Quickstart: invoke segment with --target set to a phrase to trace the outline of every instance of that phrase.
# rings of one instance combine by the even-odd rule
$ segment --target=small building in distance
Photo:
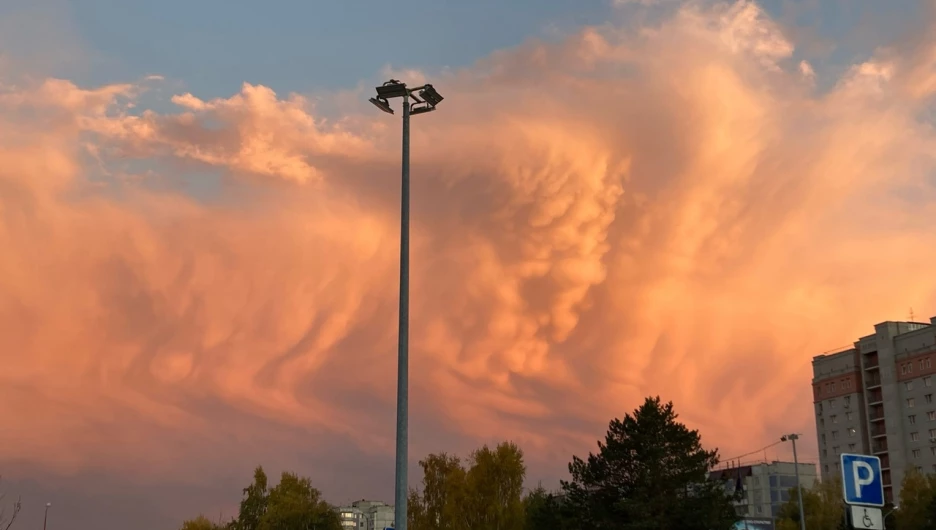
[[[743,489],[743,498],[735,503],[738,514],[748,521],[748,528],[754,530],[764,520],[775,520],[782,505],[790,499],[790,490],[796,487],[796,468],[794,462],[772,461],[718,469],[710,472],[710,478],[724,482],[728,491],[736,491],[739,484]],[[799,467],[800,480],[803,488],[812,488],[818,481],[816,464],[800,462]]]
[[[394,507],[383,502],[377,501],[360,500],[353,502],[347,506],[342,506],[338,508],[342,528],[348,530],[383,530],[394,525]]]

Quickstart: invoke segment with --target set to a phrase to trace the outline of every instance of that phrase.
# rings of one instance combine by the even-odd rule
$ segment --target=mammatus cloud
[[[494,55],[465,70],[429,78],[447,97],[439,112],[413,119],[414,182],[412,311],[413,455],[439,449],[432,433],[454,433],[469,447],[490,439],[514,438],[537,459],[561,468],[571,452],[587,450],[607,420],[630,410],[646,394],[660,394],[726,453],[742,452],[797,426],[810,432],[810,356],[847,343],[880,320],[903,317],[910,306],[936,313],[936,280],[924,265],[934,257],[934,150],[936,138],[927,117],[935,87],[931,44],[881,54],[853,67],[827,93],[815,91],[813,66],[793,59],[794,45],[753,2],[688,7],[643,32],[590,27],[560,43],[533,42]],[[209,99],[188,93],[173,96],[176,112],[158,113],[135,106],[151,80],[85,89],[64,80],[3,79],[0,103],[0,356],[0,420],[20,428],[0,431],[5,458],[73,471],[95,466],[183,475],[195,446],[213,466],[272,437],[255,422],[338,435],[367,453],[391,451],[398,245],[398,122],[362,106],[339,120],[325,120],[307,98],[246,84],[233,97]]]

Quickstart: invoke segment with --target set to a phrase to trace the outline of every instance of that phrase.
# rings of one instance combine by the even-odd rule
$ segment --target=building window
[[[936,429],[930,429],[929,432],[928,431],[930,441],[936,440]]]
[[[919,434],[918,432],[914,432],[910,434],[910,440],[914,442],[919,441]],[[931,437],[932,439],[932,434],[933,432],[931,429]]]
[[[821,415],[823,411],[822,404],[821,402],[816,404],[816,413],[819,415]]]
[[[927,394],[924,396],[925,398],[926,403],[932,403],[933,401],[933,395],[931,394]]]
[[[936,456],[936,447],[932,447],[930,448],[932,456]]]
[[[826,435],[823,433],[821,436],[822,443],[826,443]]]
[[[827,457],[828,456],[827,451],[828,450],[824,449],[822,450],[823,456],[823,457]],[[934,449],[936,449],[935,447]]]
[[[820,427],[823,428],[824,428],[824,420],[825,419],[821,418],[819,420]]]
[[[930,411],[926,414],[928,414],[928,420],[931,421],[936,421],[936,411]]]
[[[850,437],[854,437],[856,433],[856,429],[854,428],[849,427],[847,430],[849,438]]]
[[[829,465],[825,463],[824,468],[825,473],[828,473],[829,471]],[[936,465],[933,466],[936,467]]]
[[[847,409],[850,405],[851,396],[845,396],[844,399],[844,405]]]
[[[915,403],[915,402],[914,398],[910,398],[906,399],[907,408],[913,408]]]
[[[846,419],[847,421],[851,421],[853,418],[853,413],[851,412],[846,412]]]
[[[840,464],[837,460],[834,465],[835,465],[836,472],[840,470]]]
[[[915,420],[916,416],[914,415],[909,415],[908,417],[908,421],[910,425],[915,424]]]
[[[923,383],[925,387],[931,387],[932,385],[932,380],[931,376],[928,376],[923,378]]]
[[[829,402],[829,407],[831,410],[835,410],[835,399],[830,399]]]
[[[905,383],[905,389],[908,390],[908,391],[913,389],[913,381],[908,381],[906,382]]]
[[[830,418],[832,422],[833,423],[837,423],[837,415],[831,415]]]
[[[919,449],[913,449],[912,452],[912,457],[915,459],[920,458],[921,452]]]
[[[836,440],[838,435],[838,431],[832,431],[831,434],[832,440]]]
[[[838,455],[840,452],[840,447],[838,446],[833,446],[833,451],[835,455]]]
[[[848,445],[849,452],[850,451],[854,451],[856,448],[856,444],[852,443]]]
[[[831,384],[831,390],[832,392],[836,391],[836,384],[837,383],[833,382]]]

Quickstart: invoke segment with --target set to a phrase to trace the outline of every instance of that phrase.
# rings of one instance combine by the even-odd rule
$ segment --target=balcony
[[[873,438],[884,436],[886,436],[886,431],[884,423],[878,423],[874,425],[870,428],[870,433]]]
[[[876,421],[883,421],[884,417],[883,405],[876,405],[870,407],[869,414],[869,420],[873,422]]]
[[[887,454],[882,454],[880,457],[881,464],[882,470],[889,470],[890,468],[889,459],[889,455]]]
[[[866,356],[864,360],[864,366],[866,370],[876,369],[879,365],[878,355],[876,352]]]
[[[872,453],[875,454],[883,453],[888,451],[887,439],[885,438],[876,439],[872,441],[871,446]]]
[[[869,406],[870,405],[874,405],[882,402],[883,400],[882,390],[879,388],[877,389],[868,391],[867,396]]]
[[[879,373],[875,373],[870,376],[866,377],[865,381],[865,385],[867,389],[877,388],[881,386],[881,378]]]

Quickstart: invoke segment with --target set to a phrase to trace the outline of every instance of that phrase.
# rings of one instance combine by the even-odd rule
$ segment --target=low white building
[[[780,509],[790,498],[790,490],[796,487],[796,468],[793,462],[773,461],[735,467],[729,467],[710,472],[710,477],[725,481],[727,487],[734,492],[739,481],[744,491],[742,499],[736,503],[736,508],[740,516],[750,519],[775,519]],[[805,489],[812,488],[818,481],[817,469],[815,463],[799,463],[799,473],[801,485]]]

